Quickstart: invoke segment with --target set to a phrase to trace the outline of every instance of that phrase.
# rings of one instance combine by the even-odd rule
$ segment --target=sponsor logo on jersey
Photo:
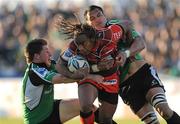
[[[44,77],[47,73],[47,69],[45,68],[38,68],[37,71],[40,75]]]
[[[161,85],[159,81],[158,83],[158,81],[154,79],[153,81],[152,79],[151,85],[153,86],[157,85]]]
[[[113,41],[114,39],[115,41],[120,39],[122,36],[122,34],[123,32],[121,27],[117,25],[111,25],[110,27],[112,31],[113,35],[112,33],[113,37]]]
[[[53,89],[51,86],[49,89],[45,90],[45,92],[43,93],[47,94],[51,93]]]
[[[117,83],[117,79],[113,79],[109,80],[105,80],[103,83],[103,84],[108,85],[116,84]]]
[[[117,32],[113,33],[113,36],[114,40],[117,40],[121,38],[121,34],[122,34],[120,30],[119,32]]]

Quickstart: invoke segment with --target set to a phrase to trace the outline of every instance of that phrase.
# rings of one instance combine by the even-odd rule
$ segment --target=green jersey
[[[140,36],[140,34],[135,30],[133,26],[132,27],[130,30],[131,31],[125,34],[127,35],[124,35],[122,39],[118,42],[118,46],[117,47],[119,51],[124,51],[130,47],[133,42],[133,41],[135,38]],[[129,57],[123,67],[119,67],[120,72],[121,74],[120,73],[120,78],[121,82],[123,81],[129,70],[131,62],[131,59],[140,60],[142,60],[142,56],[140,54],[136,54],[136,55],[130,58]],[[116,24],[120,25],[123,29],[124,30],[125,30],[125,26],[126,26],[128,22],[124,20],[121,20],[115,19],[113,20],[109,20],[106,25]]]
[[[22,95],[22,100],[24,116],[24,123],[27,124],[36,124],[42,121],[48,117],[51,113],[53,109],[54,94],[54,90],[53,85],[51,81],[52,81],[53,76],[57,74],[56,70],[55,72],[54,62],[52,62],[51,67],[50,66],[49,68],[42,63],[40,64],[33,63],[29,64],[26,70],[25,74],[23,78]]]

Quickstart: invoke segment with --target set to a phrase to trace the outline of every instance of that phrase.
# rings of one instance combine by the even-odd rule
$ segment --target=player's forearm
[[[133,56],[138,53],[142,51],[145,47],[145,42],[143,38],[139,36],[140,37],[136,37],[128,50],[129,50],[130,54],[129,56]]]
[[[65,65],[65,64],[61,58],[60,57],[56,65],[56,70],[61,74],[69,78],[71,78],[72,73],[71,73]]]
[[[93,80],[94,79],[94,75],[93,74],[89,74],[84,78]]]
[[[84,75],[85,73],[83,69],[75,72],[74,73],[70,72],[66,65],[64,61],[60,58],[57,64],[56,63],[56,68],[58,72],[66,77],[71,79],[74,80],[80,80],[84,78]]]
[[[93,74],[89,74],[83,79],[90,79],[96,81],[94,82],[102,83],[104,79],[104,77],[100,75]]]
[[[60,74],[55,75],[52,79],[52,83],[55,84],[68,83],[72,83],[78,81],[78,80],[68,78]]]

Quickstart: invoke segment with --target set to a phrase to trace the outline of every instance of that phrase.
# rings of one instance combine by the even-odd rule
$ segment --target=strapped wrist
[[[130,50],[126,50],[124,51],[125,53],[127,58],[130,57]]]
[[[91,67],[92,71],[95,72],[99,72],[100,70],[98,68],[97,64],[93,64]]]

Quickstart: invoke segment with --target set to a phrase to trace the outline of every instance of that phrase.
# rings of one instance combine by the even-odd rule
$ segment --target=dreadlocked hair
[[[75,39],[75,40],[77,44],[81,44],[86,41],[87,38],[91,40],[93,42],[95,42],[96,38],[96,30],[91,26],[87,24],[73,24],[63,19],[58,19],[56,23],[56,27],[60,33],[61,31],[62,33],[67,35],[69,37],[66,39]]]

